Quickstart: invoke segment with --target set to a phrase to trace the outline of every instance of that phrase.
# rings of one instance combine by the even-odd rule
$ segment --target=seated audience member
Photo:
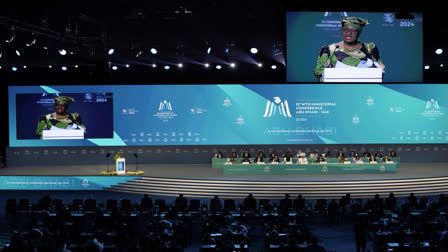
[[[257,202],[255,198],[254,198],[252,194],[250,194],[244,199],[243,206],[245,211],[255,211],[257,206]]]
[[[270,163],[280,163],[280,160],[277,154],[275,154],[274,157],[269,160]]]
[[[316,151],[312,151],[314,152],[310,153],[309,158],[314,159],[318,158],[318,153],[317,155]]]
[[[380,152],[378,150],[375,154],[375,158],[381,158],[382,156]]]
[[[369,163],[376,162],[376,157],[375,159],[374,155],[370,155],[369,160],[368,159]]]
[[[325,159],[322,154],[316,159],[316,161],[314,162],[318,163],[325,162]]]
[[[382,164],[383,163],[386,163],[390,161],[390,160],[387,154],[381,159]]]
[[[184,194],[179,194],[179,195],[175,200],[174,204],[177,211],[181,211],[185,210],[188,206],[188,202],[186,198],[182,195]]]
[[[221,203],[221,201],[217,195],[215,195],[213,199],[210,200],[210,210],[213,212],[220,211],[222,206]]]
[[[219,159],[224,158],[224,156],[220,150],[215,156],[215,158],[221,158]]]
[[[391,157],[397,157],[397,155],[395,151],[393,150],[392,150],[389,155]]]
[[[254,161],[255,165],[257,163],[264,163],[263,158],[263,156],[259,153],[257,157],[256,157]]]
[[[342,151],[343,150],[338,150],[338,152],[336,156],[336,158],[340,159],[340,158],[344,156],[345,158],[345,156]]]
[[[244,157],[242,161],[242,164],[250,164],[251,162],[249,158],[250,157]]]
[[[308,164],[308,159],[304,156],[303,156],[297,160],[297,163],[302,164]]]
[[[247,158],[245,157],[250,158],[250,152],[249,154],[248,150],[245,150],[241,155],[242,158]]]

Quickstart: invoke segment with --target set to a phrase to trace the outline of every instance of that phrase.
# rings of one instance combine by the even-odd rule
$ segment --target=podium
[[[57,130],[43,130],[42,133],[42,139],[45,140],[51,140],[70,139],[84,139],[84,131],[82,130],[73,130],[59,129]]]
[[[124,175],[126,174],[125,159],[126,158],[119,158],[115,160],[116,166],[116,171],[117,175]]]
[[[382,83],[382,68],[361,68],[351,67],[349,68],[325,68],[322,77],[322,82],[357,82],[361,83],[365,82],[376,83]]]

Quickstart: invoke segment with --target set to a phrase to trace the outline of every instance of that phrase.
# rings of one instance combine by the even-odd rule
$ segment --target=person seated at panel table
[[[222,152],[220,150],[215,156],[215,158],[224,158],[224,156]]]
[[[269,160],[269,163],[280,163],[280,160],[277,154],[274,154],[274,157]]]
[[[371,154],[366,150],[362,155],[363,158],[367,158],[371,156]]]
[[[248,150],[244,150],[244,151],[241,155],[242,158],[246,158],[244,157],[250,158],[250,152],[249,154]]]
[[[228,158],[225,164],[235,164],[235,158],[234,157],[230,157],[229,160]]]
[[[336,158],[340,158],[339,159],[344,156],[345,157],[342,151],[343,150],[338,150],[338,152],[336,156]]]
[[[265,158],[266,157],[263,152],[264,151],[259,150],[261,151],[259,151],[257,156],[260,155],[261,155],[262,158]]]
[[[306,157],[306,153],[301,151],[302,150],[299,150],[296,155],[296,158]]]
[[[342,154],[339,158],[339,163],[343,163],[347,161],[347,160],[344,154],[342,152]]]
[[[381,159],[381,163],[386,163],[390,161],[390,160],[387,154]]]
[[[397,157],[397,155],[395,151],[393,150],[392,150],[389,155],[389,157]]]
[[[383,157],[382,154],[378,151],[377,151],[374,156],[376,157],[374,158],[379,158]]]
[[[274,158],[276,154],[274,151],[272,151],[269,156],[270,159]]]
[[[356,156],[353,158],[353,163],[363,163],[363,162],[359,156],[358,155],[354,155]]]
[[[262,154],[259,153],[255,159],[254,162],[255,164],[260,163],[264,163]]]
[[[325,162],[325,159],[323,155],[322,154],[318,157],[317,158],[315,162],[318,163]]]
[[[374,155],[370,155],[369,160],[368,159],[369,163],[377,162],[376,161],[376,157],[375,159]]]
[[[331,155],[330,151],[327,151],[324,156],[326,158],[330,158],[331,156]]]
[[[251,162],[249,158],[250,157],[244,157],[241,163],[244,164],[251,164]]]
[[[308,160],[305,156],[301,156],[303,157],[300,157],[297,161],[298,164],[308,164]]]
[[[318,158],[318,155],[316,151],[312,151],[314,152],[310,153],[309,158],[314,159]]]
[[[350,158],[354,158],[358,155],[353,151],[351,151],[350,154],[349,158],[350,156]]]
[[[290,156],[285,156],[284,158],[284,162],[287,164],[292,164],[293,158]]]
[[[231,159],[233,156],[234,159],[238,158],[238,156],[236,152],[232,152],[231,157],[230,155]]]

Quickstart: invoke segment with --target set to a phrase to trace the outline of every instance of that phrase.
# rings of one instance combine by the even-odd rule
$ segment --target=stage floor
[[[360,180],[375,180],[398,179],[424,178],[433,177],[443,177],[448,176],[448,163],[402,163],[395,174],[360,174],[314,175],[223,175],[222,169],[218,168],[211,168],[211,164],[139,164],[138,169],[144,171],[144,176],[171,178],[227,180],[262,181],[337,181]],[[105,165],[101,165],[89,166],[24,166],[0,168],[0,176],[96,176],[107,169]],[[131,164],[126,166],[128,171],[135,171],[137,167]],[[110,165],[109,170],[114,169]]]

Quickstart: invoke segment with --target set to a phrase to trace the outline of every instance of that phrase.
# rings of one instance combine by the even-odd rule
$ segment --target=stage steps
[[[211,198],[216,195],[222,198],[231,198],[233,199],[244,198],[250,193],[257,198],[270,199],[281,199],[287,193],[294,197],[300,194],[304,197],[310,199],[326,199],[339,198],[348,193],[354,198],[372,198],[376,193],[383,197],[388,196],[391,191],[398,197],[403,196],[408,196],[411,192],[418,196],[435,195],[448,192],[448,177],[441,177],[406,179],[368,180],[348,181],[252,181],[230,180],[198,179],[166,178],[150,177],[141,177],[143,178],[116,185],[106,189],[108,191],[165,196],[177,196],[181,193],[186,197]]]

